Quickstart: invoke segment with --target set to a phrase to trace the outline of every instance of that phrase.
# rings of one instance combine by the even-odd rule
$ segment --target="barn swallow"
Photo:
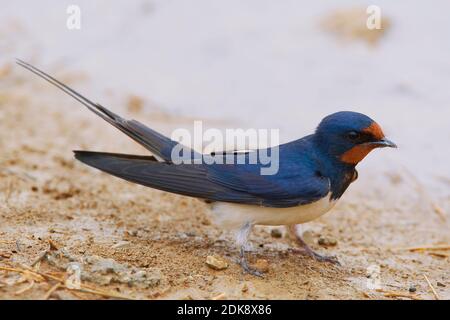
[[[240,251],[240,263],[245,272],[262,277],[260,272],[250,267],[247,262],[245,252],[248,237],[254,225],[286,225],[290,231],[294,233],[303,252],[320,261],[337,262],[335,257],[320,255],[312,250],[295,230],[296,225],[316,219],[330,210],[341,197],[351,183],[357,179],[358,175],[355,167],[373,149],[386,147],[397,148],[395,144],[386,138],[380,126],[373,120],[364,114],[348,111],[334,113],[324,118],[319,124],[314,133],[297,140],[277,146],[279,154],[279,169],[275,175],[260,175],[261,164],[236,163],[216,164],[173,164],[171,151],[179,144],[135,120],[127,120],[98,104],[93,102],[44,72],[18,59],[18,64],[46,80],[77,100],[91,111],[124,133],[150,151],[154,156],[146,156],[86,151],[74,151],[75,158],[87,165],[128,181],[149,187],[186,196],[194,197],[210,203],[217,223],[222,227],[233,227],[237,230],[236,238]]]

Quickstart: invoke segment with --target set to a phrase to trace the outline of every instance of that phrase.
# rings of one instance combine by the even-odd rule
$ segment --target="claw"
[[[292,248],[291,251],[295,253],[300,254],[306,255],[313,258],[315,260],[319,262],[326,262],[338,265],[340,266],[341,264],[337,258],[336,256],[328,256],[319,254],[314,251],[308,247],[307,249],[305,248],[300,248],[302,249],[296,248]]]
[[[331,256],[321,255],[311,250],[312,251],[312,255],[311,256],[317,261],[322,262],[326,262],[338,265],[339,267],[341,264],[335,255]]]
[[[264,277],[263,273],[256,269],[249,267],[246,262],[244,263],[241,262],[241,266],[245,272],[254,276],[261,277],[259,278],[264,278]]]
[[[244,272],[258,277],[263,278],[264,277],[262,272],[253,268],[249,267],[249,266],[246,259],[245,252],[245,248],[249,234],[252,230],[253,224],[249,222],[243,224],[237,235],[237,241],[239,245],[240,249],[239,262]]]
[[[296,248],[292,250],[296,253],[307,255],[320,262],[326,262],[338,265],[339,266],[341,265],[336,256],[328,256],[319,254],[312,250],[302,238],[296,231],[295,226],[291,226],[289,229],[296,239],[298,244],[301,246],[301,250]]]
[[[241,247],[240,252],[240,264],[244,272],[258,277],[263,278],[263,273],[256,269],[250,267],[247,262],[245,255],[245,252],[244,247]]]

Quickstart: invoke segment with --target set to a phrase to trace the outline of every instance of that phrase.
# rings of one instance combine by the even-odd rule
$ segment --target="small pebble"
[[[228,263],[220,257],[216,256],[207,256],[206,260],[206,264],[211,268],[217,270],[222,270],[228,268]]]
[[[417,288],[414,286],[410,286],[409,288],[409,292],[413,293],[417,291]]]
[[[441,287],[445,287],[447,286],[443,283],[438,281],[436,284],[437,284],[437,286]]]
[[[318,240],[318,244],[322,246],[335,246],[337,244],[337,240],[335,238],[329,237],[320,237]]]
[[[271,230],[271,236],[274,238],[280,238],[282,237],[282,233],[280,229],[276,228],[275,228]]]

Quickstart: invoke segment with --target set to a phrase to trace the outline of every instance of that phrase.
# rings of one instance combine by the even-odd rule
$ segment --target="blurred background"
[[[225,290],[229,297],[274,298],[371,298],[384,293],[367,293],[368,265],[380,266],[385,287],[433,298],[423,275],[427,273],[442,297],[450,297],[448,261],[450,194],[450,2],[446,0],[425,1],[413,0],[340,1],[260,0],[136,0],[130,1],[82,0],[0,1],[0,237],[0,261],[30,263],[38,254],[43,239],[51,238],[80,255],[98,255],[149,270],[155,267],[161,269],[161,283],[172,283],[172,291],[156,287],[155,296],[143,297],[208,298]],[[281,143],[296,139],[312,132],[323,117],[336,111],[349,110],[365,113],[377,121],[390,139],[398,144],[398,150],[375,150],[358,167],[359,177],[330,215],[308,224],[311,245],[325,249],[317,239],[331,236],[335,241],[330,253],[338,254],[345,267],[341,269],[324,268],[312,261],[280,253],[291,245],[282,233],[259,228],[255,235],[256,251],[275,272],[269,272],[270,281],[251,279],[250,290],[241,292],[241,271],[234,263],[219,276],[204,265],[204,258],[213,251],[232,259],[235,249],[232,241],[220,242],[221,231],[209,223],[207,206],[198,201],[128,184],[80,165],[72,157],[71,149],[82,149],[129,153],[144,152],[127,138],[88,112],[75,101],[15,64],[16,57],[29,62],[60,79],[88,97],[127,117],[136,119],[168,135],[179,126],[192,130],[193,120],[204,120],[208,127],[280,129]],[[369,30],[366,25],[370,4],[379,7],[381,30]],[[389,250],[394,247],[422,246],[428,249],[430,244],[445,245],[441,252],[411,249]],[[66,10],[74,5],[80,10],[80,29],[66,27],[76,12]],[[184,279],[191,274],[202,274],[202,282],[191,281],[188,290]],[[15,291],[8,291],[11,297],[17,298]],[[15,247],[23,243],[21,252]]]
[[[436,1],[431,5],[422,1],[338,1],[269,1],[265,0],[227,1],[142,0],[122,2],[116,1],[3,1],[0,16],[0,62],[5,65],[17,57],[32,62],[45,69],[61,68],[85,74],[89,80],[78,86],[87,95],[101,101],[106,89],[116,93],[132,93],[149,100],[168,112],[200,119],[205,118],[231,119],[234,127],[280,128],[282,141],[294,139],[311,132],[322,117],[337,110],[352,110],[366,113],[380,123],[386,132],[400,147],[398,151],[383,152],[383,157],[370,156],[365,166],[380,160],[388,167],[387,157],[407,167],[438,191],[448,184],[450,155],[447,148],[450,137],[450,58],[450,22],[448,18],[449,1]],[[382,30],[373,32],[363,29],[367,15],[365,10],[371,4],[381,8]],[[75,3],[81,10],[81,29],[70,30],[65,26],[70,15],[65,10]],[[445,180],[444,185],[435,182],[440,177]]]

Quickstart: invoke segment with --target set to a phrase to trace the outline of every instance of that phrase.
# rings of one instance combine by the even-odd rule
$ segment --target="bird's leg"
[[[248,264],[245,253],[245,248],[247,244],[249,235],[254,225],[249,222],[246,222],[239,230],[236,237],[236,241],[240,249],[240,264],[244,271],[255,276],[262,277],[263,277],[263,274],[259,271],[255,269],[250,267]]]
[[[323,262],[327,262],[335,264],[340,265],[340,264],[336,256],[331,256],[321,255],[317,253],[311,248],[308,245],[298,233],[297,230],[297,225],[289,225],[288,229],[292,236],[293,235],[297,242],[297,244],[302,248],[299,250],[294,250],[294,252],[299,253],[305,254],[312,257],[313,258],[317,261]]]

